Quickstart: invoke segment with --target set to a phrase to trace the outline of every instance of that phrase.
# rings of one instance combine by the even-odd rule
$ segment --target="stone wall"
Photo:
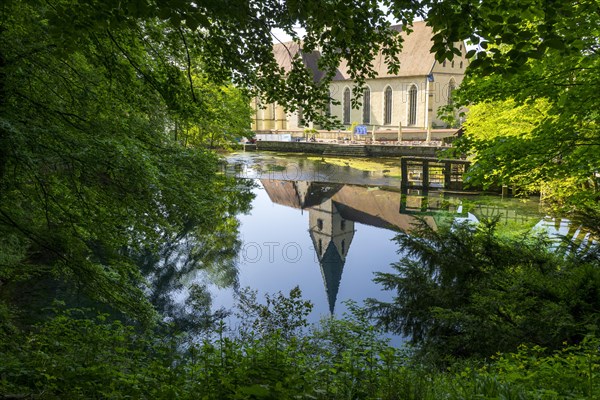
[[[327,152],[332,152],[337,148],[351,145],[334,144],[309,142],[281,142],[259,141],[256,144],[258,150],[265,151],[270,151],[300,153],[321,154]],[[391,157],[404,156],[427,157],[435,157],[442,148],[434,146],[414,146],[380,145],[365,145],[366,154],[373,157]]]
[[[266,151],[294,152],[306,153],[321,154],[324,152],[329,145],[320,143],[310,142],[286,142],[264,141],[256,141],[257,150]]]

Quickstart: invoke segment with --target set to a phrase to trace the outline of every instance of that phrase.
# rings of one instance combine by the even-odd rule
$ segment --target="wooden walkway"
[[[435,189],[458,190],[463,190],[463,176],[467,172],[470,162],[465,160],[447,159],[442,159],[423,157],[401,157],[401,185],[402,189],[420,189],[424,190]]]

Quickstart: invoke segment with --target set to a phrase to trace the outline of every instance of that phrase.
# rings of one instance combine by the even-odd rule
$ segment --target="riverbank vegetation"
[[[199,340],[174,331],[168,325],[152,331],[137,328],[103,315],[90,316],[86,310],[53,311],[52,316],[25,334],[15,330],[2,332],[2,363],[0,367],[0,392],[5,398],[76,399],[98,398],[211,399],[419,399],[425,400],[478,398],[543,399],[596,399],[600,380],[599,341],[590,335],[577,344],[563,343],[555,350],[524,344],[511,352],[494,354],[485,359],[451,360],[445,357],[446,369],[434,368],[421,360],[409,346],[401,349],[389,345],[372,325],[363,310],[351,304],[349,313],[343,319],[322,321],[321,325],[307,330],[305,316],[310,307],[295,289],[287,296],[275,296],[269,307],[254,303],[244,305],[260,312],[250,317],[246,313],[243,327],[234,331],[222,324]],[[487,353],[486,343],[481,342],[481,350]]]

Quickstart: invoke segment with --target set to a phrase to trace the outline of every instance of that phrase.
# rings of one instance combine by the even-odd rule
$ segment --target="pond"
[[[391,264],[402,258],[402,251],[393,239],[399,231],[409,232],[416,217],[420,216],[433,226],[457,220],[497,217],[504,228],[511,231],[528,230],[543,226],[564,233],[570,228],[564,222],[549,219],[540,211],[539,199],[504,199],[500,197],[431,191],[425,194],[415,190],[402,194],[400,188],[400,163],[398,159],[328,159],[306,155],[289,155],[273,153],[234,153],[226,156],[228,173],[243,179],[253,179],[255,184],[252,208],[248,215],[239,215],[242,246],[237,262],[239,286],[257,290],[259,300],[265,293],[288,292],[298,285],[304,296],[314,304],[311,323],[330,315],[341,316],[347,309],[343,301],[352,300],[360,303],[369,296],[383,301],[392,299],[392,294],[384,291],[372,281],[375,272],[391,272]],[[234,289],[213,290],[214,305],[229,308],[234,304]]]

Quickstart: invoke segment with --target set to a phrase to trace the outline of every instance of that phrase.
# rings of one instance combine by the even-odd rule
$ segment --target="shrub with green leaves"
[[[537,345],[550,349],[559,349],[565,341],[570,344],[577,344],[588,334],[597,332],[600,327],[600,260],[597,246],[587,247],[583,253],[570,246],[555,247],[542,235],[511,237],[497,235],[494,221],[488,221],[477,225],[455,224],[435,230],[423,222],[410,235],[402,233],[395,238],[407,256],[394,265],[395,273],[379,273],[375,279],[386,289],[394,291],[396,296],[392,302],[369,301],[371,312],[389,330],[407,336],[420,349],[419,355],[436,363],[443,363],[456,357],[488,357],[496,353],[517,351],[519,344]]]
[[[320,399],[324,400],[351,399],[401,399],[424,400],[485,398],[490,399],[596,399],[600,381],[600,358],[598,338],[588,337],[578,345],[566,345],[553,352],[538,346],[520,346],[515,353],[497,354],[485,360],[465,360],[452,362],[446,370],[432,369],[416,360],[410,346],[400,349],[390,346],[377,327],[372,325],[365,309],[349,302],[349,312],[339,319],[329,318],[308,329],[278,329],[274,322],[288,319],[305,322],[307,305],[296,288],[288,296],[281,293],[269,297],[267,304],[259,303],[255,297],[246,298],[245,306],[264,311],[249,318],[264,319],[267,324],[251,324],[241,333],[220,323],[211,334],[203,338],[173,333],[168,325],[154,330],[142,330],[104,315],[93,315],[87,310],[53,311],[56,315],[27,332],[15,329],[10,339],[5,336],[0,344],[0,395],[9,398],[66,399],[112,398],[163,399]]]

